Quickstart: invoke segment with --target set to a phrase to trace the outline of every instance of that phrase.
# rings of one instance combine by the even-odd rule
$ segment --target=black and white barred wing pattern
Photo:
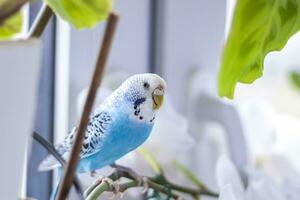
[[[98,152],[101,147],[101,145],[106,134],[108,128],[111,123],[112,120],[110,115],[106,112],[101,112],[99,113],[94,115],[90,120],[88,124],[82,147],[80,154],[81,159],[82,158],[87,157],[94,154],[94,153]]]
[[[98,112],[90,117],[85,134],[80,154],[80,158],[84,158],[93,155],[99,151],[107,130],[112,120],[110,115],[106,112]],[[65,160],[68,158],[75,139],[75,135],[77,131],[76,126],[64,139],[62,142],[55,146],[55,147],[58,152]],[[50,170],[60,166],[57,160],[50,154],[39,166],[39,170],[42,171]]]

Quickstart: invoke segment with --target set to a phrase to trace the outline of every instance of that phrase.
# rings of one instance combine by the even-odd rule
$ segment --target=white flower
[[[259,162],[263,162],[263,160],[269,156],[276,155],[282,155],[291,162],[295,166],[297,170],[300,170],[300,162],[299,158],[300,150],[299,144],[300,140],[300,121],[299,117],[286,113],[283,114],[277,111],[267,102],[262,100],[255,99],[250,99],[238,103],[237,106],[244,127],[244,131],[246,139],[249,149],[249,154],[251,157],[251,159],[254,163]]]
[[[238,200],[234,193],[234,191],[232,187],[232,185],[228,184],[230,185],[225,185],[225,186],[221,188],[219,199],[220,200]]]
[[[242,200],[245,199],[244,187],[241,179],[236,168],[232,162],[224,156],[223,156],[219,158],[216,169],[217,182],[221,190],[225,192],[226,196],[232,196],[238,200]],[[234,193],[232,194],[228,194],[226,193]]]
[[[285,177],[286,181],[280,183],[276,182],[273,178],[269,176],[264,172],[256,168],[249,166],[247,170],[248,178],[248,186],[245,188],[242,182],[234,165],[229,159],[225,157],[221,157],[218,162],[217,167],[216,173],[219,187],[220,191],[220,195],[219,200],[278,200],[289,200],[299,198],[299,194],[300,190],[299,181],[295,182],[291,177]],[[297,177],[298,181],[299,179],[298,174],[294,174],[294,178]]]

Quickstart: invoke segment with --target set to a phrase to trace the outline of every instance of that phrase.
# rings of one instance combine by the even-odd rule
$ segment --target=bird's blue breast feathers
[[[129,152],[133,150],[142,144],[148,137],[152,129],[153,125],[152,123],[142,122],[133,120],[127,112],[126,113],[122,106],[106,114],[110,115],[111,122],[108,126],[102,138],[101,147],[98,152],[90,156],[81,159],[78,164],[77,171],[80,172],[86,172],[95,170],[105,166],[112,163]]]

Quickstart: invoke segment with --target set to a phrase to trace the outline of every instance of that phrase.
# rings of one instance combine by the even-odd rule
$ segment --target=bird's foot
[[[109,199],[115,199],[119,197],[121,198],[123,197],[123,193],[121,192],[120,191],[120,185],[111,179],[106,177],[107,178],[103,178],[102,181],[103,182],[105,182],[111,189],[113,193],[113,196]]]
[[[144,187],[143,188],[142,193],[146,193],[149,189],[149,187],[147,177],[141,177],[141,181],[139,182],[138,182],[140,186]]]
[[[114,164],[111,165],[111,167],[118,171],[127,173],[129,176],[136,180],[139,186],[143,186],[143,193],[147,191],[149,188],[148,184],[147,177],[142,176],[140,175],[130,168],[126,167],[127,166],[118,165],[114,163]]]
[[[118,183],[117,183],[113,180],[107,177],[102,176],[102,177],[97,178],[93,184],[92,185],[92,186],[87,189],[84,193],[84,197],[86,197],[99,185],[103,183],[107,184],[110,189],[113,193],[113,196],[109,199],[115,199],[119,197],[122,198],[124,193],[120,192],[120,187]]]

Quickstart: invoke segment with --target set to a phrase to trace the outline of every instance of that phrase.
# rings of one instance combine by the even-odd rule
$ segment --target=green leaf
[[[290,37],[300,29],[300,0],[237,0],[231,27],[225,47],[224,47],[218,79],[218,92],[221,97],[225,96],[229,98],[233,98],[234,91],[235,87],[238,82],[245,83],[251,83],[258,78],[262,76],[264,58],[269,52],[281,50],[287,42]]]
[[[175,166],[190,182],[194,184],[198,187],[204,189],[206,188],[204,184],[202,183],[201,182],[196,176],[196,175],[192,174],[194,173],[192,172],[187,168],[183,165],[176,161],[173,161],[174,168]]]
[[[13,36],[17,33],[19,33],[22,29],[22,16],[20,12],[17,12],[16,14],[10,17],[3,22],[0,26],[0,40],[8,39],[9,38]]]
[[[151,166],[155,173],[159,174],[163,174],[163,172],[159,164],[151,153],[144,148],[143,147],[139,147],[141,148],[138,148],[138,152],[141,153],[150,166]]]
[[[293,72],[290,72],[288,76],[289,76],[289,79],[292,84],[296,89],[300,91],[300,73],[295,71],[291,71]]]
[[[53,11],[63,19],[67,21],[75,27],[78,28],[91,28],[97,23],[106,19],[108,15],[112,8],[112,0],[44,0],[51,8]]]

